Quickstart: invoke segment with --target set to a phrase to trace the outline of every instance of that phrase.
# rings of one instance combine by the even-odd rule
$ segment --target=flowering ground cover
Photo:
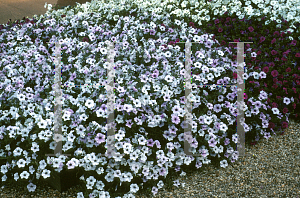
[[[176,181],[172,181],[170,175],[178,175],[190,170],[203,169],[210,164],[223,169],[238,159],[239,153],[235,150],[238,139],[235,122],[238,111],[236,107],[237,87],[223,86],[227,84],[245,83],[244,109],[245,113],[244,125],[246,144],[256,143],[260,139],[276,135],[288,126],[289,117],[293,116],[298,117],[300,93],[299,39],[299,15],[296,1],[248,1],[244,3],[237,1],[228,2],[224,1],[133,1],[129,0],[107,3],[96,1],[79,6],[51,11],[51,5],[47,5],[49,10],[45,15],[0,26],[0,52],[1,56],[0,65],[0,155],[8,160],[1,167],[1,178],[3,183],[8,180],[18,182],[33,193],[38,182],[51,176],[51,172],[77,168],[86,172],[81,177],[82,187],[78,192],[78,197],[133,197],[139,190],[155,195],[160,188],[181,185]],[[100,85],[106,84],[106,71],[110,66],[107,60],[107,40],[115,42],[115,124],[115,145],[117,154],[125,155],[109,157],[102,156],[107,148],[106,139],[107,98],[105,87]],[[63,88],[62,110],[63,152],[72,156],[45,157],[45,154],[53,153],[57,143],[53,140],[54,130],[54,78],[55,40],[61,43],[62,83],[69,86]],[[192,88],[192,125],[191,152],[202,155],[198,157],[184,155],[184,140],[185,68],[185,41],[196,42],[191,48],[192,72],[193,85],[214,84],[219,86],[198,87]],[[242,79],[237,76],[236,45],[228,42],[254,42],[245,46],[245,73]]]

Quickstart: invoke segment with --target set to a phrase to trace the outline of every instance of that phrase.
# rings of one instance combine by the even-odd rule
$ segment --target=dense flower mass
[[[169,179],[169,175],[184,175],[185,171],[203,168],[209,163],[224,169],[240,157],[235,145],[240,141],[236,129],[236,116],[244,111],[245,117],[239,121],[243,124],[247,143],[255,144],[262,136],[267,139],[288,127],[290,113],[296,113],[299,106],[300,93],[299,56],[299,14],[297,9],[300,5],[297,1],[265,1],[257,0],[243,2],[237,1],[172,1],[140,1],[122,0],[108,3],[98,1],[52,11],[52,5],[45,5],[49,11],[43,16],[36,16],[32,19],[24,19],[12,24],[0,25],[0,87],[0,157],[7,159],[7,163],[0,166],[0,175],[3,182],[10,180],[22,182],[29,192],[35,192],[37,180],[51,178],[51,173],[69,169],[85,170],[80,178],[83,186],[77,197],[132,197],[141,190],[154,195],[163,187],[185,185]],[[62,137],[56,134],[54,129],[55,83],[55,53],[57,40],[61,44],[62,122]],[[116,156],[106,156],[107,142],[107,115],[110,107],[106,102],[115,98],[114,110],[115,148]],[[237,69],[237,44],[228,42],[253,42],[245,44],[245,61],[244,74],[240,76]],[[114,96],[108,97],[106,91],[107,75],[111,65],[108,60],[109,53],[114,55]],[[191,51],[191,84],[186,84],[186,45],[187,41],[192,42]],[[53,153],[59,141],[62,141],[62,151],[72,156],[45,157],[45,154]],[[235,86],[227,86],[245,83],[244,103],[238,109],[239,103],[236,98],[240,90]],[[185,95],[185,88],[191,89],[192,114],[186,114],[185,106],[187,99]],[[192,118],[192,128],[189,136],[183,132],[186,125],[185,116]],[[189,152],[200,156],[186,155],[184,149],[186,139],[191,145]],[[108,50],[108,41],[114,42],[114,51]]]

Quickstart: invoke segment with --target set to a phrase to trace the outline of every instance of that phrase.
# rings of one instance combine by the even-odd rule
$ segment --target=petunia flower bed
[[[228,84],[245,83],[245,120],[246,144],[257,141],[262,137],[268,138],[288,127],[289,112],[293,113],[300,100],[299,89],[299,43],[293,38],[298,38],[299,32],[282,33],[293,21],[283,22],[282,27],[276,27],[275,21],[265,24],[270,15],[261,14],[248,20],[240,19],[225,11],[219,15],[212,12],[213,8],[218,2],[203,3],[205,2],[176,3],[178,8],[170,8],[172,1],[160,2],[151,1],[140,5],[128,1],[106,4],[95,1],[72,9],[68,8],[47,13],[45,17],[23,21],[21,25],[2,27],[0,38],[1,51],[1,71],[0,150],[7,163],[1,166],[1,178],[3,182],[10,180],[20,182],[33,193],[38,180],[48,179],[54,171],[59,172],[65,169],[83,169],[82,186],[77,197],[132,197],[139,191],[155,195],[162,187],[179,186],[178,181],[172,181],[170,175],[184,174],[188,170],[202,169],[209,164],[224,168],[238,159],[236,125],[236,87],[222,86]],[[121,157],[109,157],[103,156],[107,148],[106,141],[107,98],[105,86],[73,86],[88,84],[105,84],[109,65],[107,61],[107,40],[115,42],[115,126],[116,130],[115,139],[116,153],[125,155]],[[73,156],[45,157],[54,151],[56,144],[54,140],[54,61],[55,41],[61,42],[62,60],[62,84],[69,85],[63,88],[63,153]],[[184,92],[185,52],[184,44],[179,42],[199,42],[192,45],[192,83],[197,86],[193,90],[193,127],[192,152],[203,156],[195,157],[184,155],[184,113],[185,96]],[[245,44],[245,74],[242,80],[236,77],[236,45],[227,43],[227,42],[253,42],[253,44]],[[192,5],[208,9],[199,23]],[[198,87],[201,84],[215,84],[220,86]],[[183,10],[184,16],[179,16],[180,11],[170,12],[178,9]],[[281,81],[283,75],[288,82]],[[184,11],[186,7],[192,12]]]

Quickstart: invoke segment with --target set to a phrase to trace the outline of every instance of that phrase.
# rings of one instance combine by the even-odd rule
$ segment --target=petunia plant
[[[266,2],[264,8],[259,1],[253,2],[203,1],[122,1],[106,3],[93,1],[82,6],[70,7],[52,11],[50,5],[45,17],[36,17],[31,20],[23,20],[15,26],[0,26],[0,54],[4,57],[0,62],[0,140],[0,154],[7,159],[7,163],[0,166],[2,182],[16,181],[25,186],[33,193],[39,180],[47,179],[54,172],[75,168],[85,171],[81,178],[82,184],[77,197],[133,197],[141,191],[155,195],[160,188],[183,185],[173,178],[189,171],[202,170],[209,164],[223,169],[238,160],[239,154],[236,150],[238,139],[236,132],[237,106],[237,86],[223,86],[245,81],[245,114],[244,127],[247,144],[262,137],[267,138],[288,127],[289,114],[299,102],[297,96],[299,89],[294,84],[299,82],[297,61],[299,57],[299,48],[296,39],[299,34],[295,20],[300,18],[295,10],[284,16],[284,11],[273,19],[263,9],[271,5],[275,8],[277,4]],[[71,156],[44,156],[56,150],[54,123],[55,89],[55,42],[61,43],[61,81],[64,86],[62,90],[62,151]],[[192,87],[191,92],[192,109],[191,152],[201,157],[187,156],[184,151],[185,106],[187,99],[185,95],[185,70],[185,45],[187,41],[196,43],[191,46],[191,81],[193,85],[204,84],[215,84],[216,86]],[[107,41],[115,42],[114,49],[114,87],[115,107],[114,111],[115,123],[115,147],[117,156],[106,156],[108,129],[107,122],[109,98],[106,91],[107,72],[112,66],[109,62]],[[242,78],[237,75],[237,45],[228,42],[254,42],[245,46],[245,73]],[[280,74],[295,83],[286,82],[280,83]],[[273,21],[284,17],[283,22],[280,26]],[[279,89],[280,85],[288,91],[287,96]],[[251,10],[249,5],[254,3],[258,5]],[[288,28],[292,28],[289,33],[281,33]],[[98,86],[74,86],[92,84]],[[247,4],[249,8],[241,10]]]

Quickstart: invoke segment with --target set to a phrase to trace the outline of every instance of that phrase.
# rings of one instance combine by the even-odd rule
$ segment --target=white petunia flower
[[[35,185],[31,183],[27,185],[28,191],[30,192],[34,192],[36,188],[36,185]]]
[[[131,184],[130,187],[130,192],[135,193],[139,190],[139,188],[137,184]]]
[[[50,175],[51,171],[46,169],[45,168],[42,172],[42,175],[45,180],[47,178],[50,177]]]
[[[276,108],[272,108],[273,113],[275,114],[279,114],[279,110]]]
[[[220,162],[220,166],[224,168],[228,166],[228,164],[226,160],[225,159],[221,161]]]
[[[290,104],[290,99],[286,97],[285,96],[283,101],[286,105]]]
[[[39,128],[41,128],[45,129],[47,126],[47,121],[42,119],[40,119],[40,121],[38,123]]]
[[[24,168],[26,163],[27,162],[23,159],[19,159],[17,163],[18,167],[20,168]]]
[[[30,175],[27,171],[23,171],[20,175],[21,179],[28,179],[28,178]]]
[[[25,99],[26,99],[24,94],[18,94],[18,99],[21,101],[25,101]]]
[[[31,149],[34,153],[38,151],[39,151],[39,146],[36,142],[32,142],[32,146]]]
[[[20,178],[19,177],[18,173],[15,173],[14,176],[15,181],[16,181]]]

